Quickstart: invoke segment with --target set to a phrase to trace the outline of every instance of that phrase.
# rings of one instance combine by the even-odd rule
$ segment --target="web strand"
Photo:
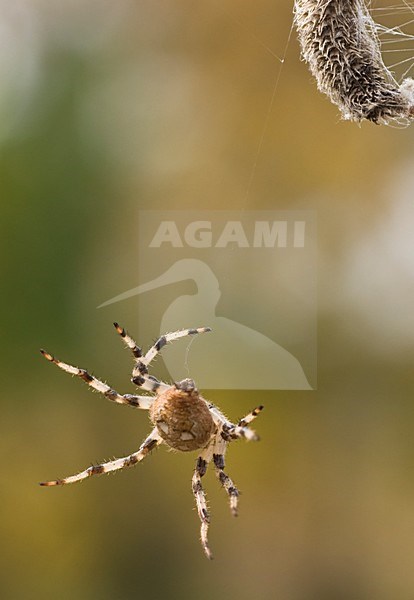
[[[282,59],[280,59],[281,63],[278,68],[269,105],[265,117],[260,139],[258,144],[245,195],[245,202],[247,203],[253,183],[262,149],[265,137],[268,130],[270,119],[275,101],[276,93],[278,88],[282,70],[290,43],[294,25],[292,20],[292,22],[288,36],[283,53]]]

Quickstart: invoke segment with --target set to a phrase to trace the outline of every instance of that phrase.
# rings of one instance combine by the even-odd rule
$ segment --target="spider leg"
[[[133,370],[131,381],[136,385],[147,391],[155,392],[158,391],[163,392],[170,388],[171,386],[160,381],[152,376],[148,375],[148,367],[139,359],[143,358],[142,350],[128,333],[116,321],[114,324],[116,330],[123,340],[126,345],[131,351],[136,360],[136,363]]]
[[[129,394],[122,395],[103,382],[93,376],[85,370],[67,364],[59,360],[43,350],[41,350],[42,355],[48,360],[53,363],[66,372],[79,377],[88,384],[88,385],[102,394],[109,400],[119,404],[125,404],[142,409],[149,409],[152,404],[153,404],[154,398],[147,396],[140,396]]]
[[[194,329],[186,329],[166,334],[160,337],[148,351],[144,357],[141,349],[127,332],[118,323],[114,323],[115,328],[126,344],[131,350],[135,359],[135,364],[133,369],[131,381],[136,385],[147,391],[156,392],[164,392],[172,386],[158,380],[152,376],[148,375],[148,366],[150,363],[167,343],[183,337],[211,331],[211,328],[205,327]]]
[[[217,440],[213,447],[213,460],[215,467],[217,476],[224,489],[229,497],[230,509],[233,516],[238,516],[238,502],[239,492],[232,480],[224,471],[225,465],[225,459],[224,459],[227,443],[222,438]]]
[[[197,459],[195,470],[192,479],[192,490],[196,500],[197,509],[201,524],[201,543],[206,556],[209,560],[213,558],[208,542],[208,529],[210,522],[210,516],[207,507],[205,493],[201,483],[201,479],[206,473],[208,462],[203,456],[203,452]]]
[[[183,337],[195,335],[211,331],[211,327],[202,327],[200,328],[186,329],[168,333],[160,337],[148,351],[141,361],[137,361],[147,366],[157,355],[166,344],[172,341],[174,341]]]
[[[131,336],[127,333],[125,329],[116,322],[114,322],[114,326],[119,335],[123,338],[123,340],[126,345],[132,352],[133,356],[137,359],[143,357],[142,350],[136,343]]]
[[[148,375],[148,366],[166,344],[171,341],[187,336],[211,331],[211,329],[207,327],[192,329],[187,329],[166,334],[160,337],[148,351],[144,357],[137,359],[136,363],[133,369],[132,376],[132,382],[146,390],[153,391],[165,391],[171,387],[171,386],[159,381],[155,378]]]
[[[223,426],[222,432],[222,436],[226,441],[230,441],[236,439],[243,438],[249,441],[259,441],[259,437],[256,432],[249,428],[247,425],[255,419],[265,407],[261,406],[257,407],[247,415],[239,421],[237,425],[231,424],[230,423],[230,427],[226,422]]]
[[[250,441],[259,441],[259,436],[254,431],[247,426],[247,424],[254,420],[260,413],[264,406],[260,406],[256,408],[247,415],[236,424],[231,423],[219,409],[213,403],[208,403],[208,407],[216,425],[221,426],[221,436],[225,441],[229,442],[236,439],[244,438]]]
[[[260,413],[263,409],[264,407],[265,406],[261,405],[254,409],[247,415],[241,419],[238,423],[238,426],[243,427],[244,427],[253,421]]]
[[[126,457],[121,458],[108,462],[97,465],[94,465],[75,475],[60,479],[40,483],[41,486],[51,486],[64,485],[78,482],[88,478],[94,475],[116,471],[129,466],[132,466],[141,461],[158,445],[162,443],[162,439],[159,435],[156,428],[154,428],[150,435],[146,438],[137,451]]]
[[[133,373],[131,380],[135,385],[141,388],[146,391],[157,392],[161,393],[166,391],[171,388],[171,385],[165,383],[150,375],[141,373],[140,371],[136,372],[136,368],[134,368]]]
[[[235,426],[235,425],[229,421],[223,413],[212,403],[207,402],[207,405],[209,409],[214,421],[217,426],[224,426],[228,428],[236,427]]]

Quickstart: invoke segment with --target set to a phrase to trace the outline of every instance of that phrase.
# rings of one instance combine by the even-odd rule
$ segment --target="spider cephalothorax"
[[[257,440],[257,434],[247,426],[260,412],[263,407],[259,406],[236,424],[231,423],[216,406],[206,401],[199,393],[192,379],[185,379],[172,385],[161,382],[148,374],[148,365],[168,342],[187,336],[212,331],[208,327],[181,330],[161,336],[145,355],[123,328],[115,322],[114,326],[136,358],[131,379],[139,387],[156,395],[139,396],[128,394],[121,395],[105,383],[97,379],[85,370],[63,363],[41,349],[43,356],[65,371],[82,379],[90,386],[114,402],[148,410],[154,428],[137,451],[126,457],[90,467],[75,475],[60,479],[41,483],[42,486],[50,486],[63,485],[83,480],[93,475],[115,471],[134,465],[142,460],[157,446],[163,443],[176,450],[183,451],[200,450],[192,480],[192,488],[201,522],[201,541],[206,557],[212,558],[207,536],[210,517],[207,508],[205,495],[201,482],[209,463],[213,461],[218,478],[229,496],[231,512],[236,517],[239,492],[228,475],[224,472],[225,464],[224,457],[228,442],[241,438]]]

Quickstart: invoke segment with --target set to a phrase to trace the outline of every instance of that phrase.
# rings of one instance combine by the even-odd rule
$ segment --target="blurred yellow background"
[[[336,108],[319,93],[300,57],[294,31],[286,50],[292,19],[292,2],[272,1],[97,1],[3,0],[1,20],[0,168],[2,189],[1,244],[2,301],[1,520],[0,594],[3,599],[121,600],[162,598],[324,600],[412,600],[414,593],[414,373],[414,128],[399,129],[341,122]],[[135,469],[58,489],[38,488],[37,481],[73,474],[92,463],[133,452],[150,429],[146,413],[113,405],[46,363],[37,351],[41,346],[63,359],[91,370],[125,393],[134,391],[129,381],[130,361],[112,329],[111,319],[123,323],[123,305],[115,306],[113,318],[95,306],[123,290],[125,280],[136,281],[138,209],[315,209],[318,217],[318,390],[313,392],[211,392],[208,397],[234,420],[261,402],[267,407],[255,426],[261,437],[260,444],[234,444],[227,455],[228,470],[242,491],[240,517],[232,520],[225,495],[210,472],[205,481],[212,514],[211,543],[216,559],[210,564],[204,557],[198,541],[199,527],[190,485],[195,456],[158,451]],[[251,297],[260,312],[260,297]],[[274,102],[268,112],[277,78]]]

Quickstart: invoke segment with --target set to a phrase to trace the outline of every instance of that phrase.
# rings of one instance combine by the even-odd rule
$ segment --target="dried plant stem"
[[[295,0],[295,23],[300,41],[303,59],[307,62],[320,90],[328,96],[340,109],[344,119],[360,122],[363,118],[376,123],[387,123],[391,120],[409,120],[414,118],[414,79],[406,78],[400,86],[383,62],[377,28],[363,0]]]

